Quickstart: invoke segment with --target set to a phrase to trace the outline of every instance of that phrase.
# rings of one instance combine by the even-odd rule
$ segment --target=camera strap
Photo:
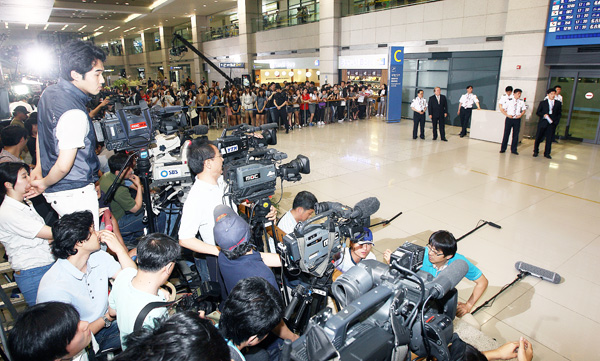
[[[156,301],[158,302],[152,302],[146,305],[139,313],[135,321],[133,330],[134,332],[140,329],[143,325],[144,320],[151,311],[156,308],[163,307],[168,307],[176,304],[180,300],[174,300],[176,301],[164,302]]]

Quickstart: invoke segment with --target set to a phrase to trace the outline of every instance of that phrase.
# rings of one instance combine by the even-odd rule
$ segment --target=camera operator
[[[225,302],[219,324],[219,329],[229,345],[232,361],[245,361],[246,357],[241,352],[244,348],[255,346],[262,342],[280,322],[283,314],[283,303],[280,294],[263,277],[251,277],[242,280],[234,287]],[[256,353],[255,357],[260,356]]]
[[[289,211],[285,213],[283,217],[279,219],[277,226],[286,234],[291,233],[299,222],[303,222],[309,219],[314,213],[315,204],[317,203],[317,198],[311,192],[305,191],[301,191],[295,196],[292,207]]]
[[[351,268],[358,264],[361,260],[367,259],[376,260],[375,256],[371,251],[374,244],[372,232],[368,228],[364,228],[364,231],[355,239],[351,239],[349,247],[346,247],[343,256],[335,262],[336,269],[342,273],[346,272]]]
[[[143,222],[144,217],[143,200],[143,192],[148,190],[143,189],[140,178],[134,174],[132,169],[129,165],[123,172],[125,172],[110,204],[111,211],[118,222],[120,231],[124,241],[129,249],[135,248],[137,244],[137,238],[143,235],[145,226]],[[120,171],[127,161],[128,156],[123,153],[117,153],[110,157],[108,161],[110,172],[103,174],[99,182],[101,190],[106,193],[116,178],[120,176]],[[166,222],[166,217],[164,213],[160,213],[157,218],[158,230],[163,232]],[[130,188],[123,184],[125,179],[129,179],[133,183],[131,188],[136,194],[134,199],[130,192]]]
[[[72,305],[59,302],[48,302],[35,305],[19,314],[13,328],[9,331],[6,345],[12,361],[28,361],[32,360],[43,361],[69,360],[78,361],[88,361],[88,356],[85,350],[92,340],[92,336],[88,322],[80,320],[78,312]]]
[[[105,115],[103,113],[99,115],[100,112],[104,107],[109,105],[110,101],[110,96],[105,96],[94,109],[89,112],[89,117],[93,119],[98,115],[100,116],[97,118],[101,118]]]
[[[196,258],[196,267],[203,281],[217,280],[216,256],[220,253],[216,246],[213,234],[214,222],[213,212],[216,206],[232,204],[225,195],[226,185],[222,175],[223,159],[217,147],[206,140],[199,138],[193,141],[188,151],[188,162],[191,172],[196,174],[194,182],[183,207],[179,232],[179,241],[181,246],[201,254],[203,258]],[[274,221],[276,215],[276,209],[272,206],[267,218]],[[196,238],[196,233],[200,233],[201,239]]]
[[[466,303],[458,302],[457,311],[457,316],[461,317],[469,313],[486,289],[488,285],[488,281],[481,271],[462,255],[457,253],[457,242],[452,233],[444,230],[440,230],[432,234],[429,239],[429,243],[423,260],[423,264],[421,270],[430,273],[435,277],[450,264],[457,260],[464,260],[467,264],[469,268],[465,277],[470,280],[475,282],[475,287],[470,297]],[[387,249],[384,254],[384,261],[389,264],[390,260],[391,250]]]
[[[57,258],[56,263],[48,270],[40,282],[37,298],[37,303],[56,301],[72,304],[78,311],[83,321],[89,322],[89,328],[93,332],[101,350],[120,347],[119,332],[117,324],[114,320],[116,313],[108,307],[108,278],[117,278],[122,268],[136,268],[135,264],[128,255],[127,250],[117,239],[113,233],[105,230],[98,232],[94,230],[92,213],[88,211],[84,211],[65,215],[52,226],[52,233],[54,240],[51,245],[52,254]],[[100,241],[105,244],[111,251],[117,255],[119,262],[115,261],[112,256],[100,249]]]
[[[277,254],[255,252],[250,241],[250,226],[230,208],[224,205],[220,205],[215,208],[214,213],[215,224],[214,229],[214,238],[221,250],[218,256],[218,265],[228,293],[231,293],[239,282],[250,277],[260,277],[273,286],[274,290],[278,290],[278,285],[274,275],[268,267],[281,267],[281,260]],[[283,339],[297,340],[298,336],[291,332],[282,320],[273,330],[273,333]]]
[[[100,48],[77,39],[66,44],[60,59],[60,78],[58,84],[46,88],[39,102],[38,121],[37,167],[32,171],[32,190],[26,195],[29,197],[42,193],[60,216],[79,210],[90,210],[94,218],[94,226],[98,229],[99,207],[94,185],[98,177],[99,162],[95,150],[96,141],[92,123],[87,111],[86,104],[89,100],[89,96],[98,94],[102,88],[105,54]]]
[[[177,241],[161,233],[153,233],[143,237],[139,242],[137,249],[137,259],[138,269],[130,268],[124,268],[119,274],[114,283],[108,299],[109,306],[116,311],[119,326],[122,349],[126,348],[124,341],[125,337],[134,331],[135,322],[141,310],[148,304],[152,302],[163,302],[169,299],[167,292],[160,288],[169,278],[174,267],[176,260],[180,253],[180,247]],[[166,315],[166,308],[155,308],[144,318],[144,326],[154,327],[154,320]]]
[[[177,361],[181,360],[194,361],[231,361],[230,354],[225,341],[210,321],[199,317],[197,313],[190,311],[177,313],[169,318],[164,318],[160,322],[156,321],[153,328],[143,327],[126,337],[127,349],[116,357],[114,361]]]

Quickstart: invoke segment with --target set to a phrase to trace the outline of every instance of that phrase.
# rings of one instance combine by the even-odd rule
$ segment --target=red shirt
[[[309,106],[308,103],[301,103],[300,105],[300,109],[303,110],[308,110]],[[306,94],[302,94],[302,100],[304,101],[308,101],[310,98],[310,96],[307,92]]]

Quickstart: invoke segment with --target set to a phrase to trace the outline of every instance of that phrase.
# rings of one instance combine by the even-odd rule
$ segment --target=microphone
[[[271,123],[267,124],[264,124],[258,127],[261,130],[275,129],[278,128],[278,124],[276,123]]]
[[[487,225],[488,224],[493,227],[499,229],[503,228],[499,225],[495,223],[487,221]]]
[[[322,213],[326,211],[331,210],[335,213],[344,218],[350,218],[352,213],[352,209],[338,202],[319,202],[315,204],[315,213],[318,214]]]
[[[518,271],[537,277],[549,282],[556,284],[560,283],[561,279],[560,275],[554,272],[549,271],[536,266],[534,266],[520,261],[515,263],[515,267]]]
[[[198,135],[203,135],[208,134],[208,130],[209,130],[207,125],[196,125],[192,127],[193,133],[193,134]]]
[[[380,206],[379,200],[375,197],[370,197],[362,200],[357,203],[354,207],[354,209],[350,217],[353,218],[364,218],[368,217],[372,215],[379,210]]]
[[[440,272],[436,278],[425,284],[425,288],[428,292],[428,294],[433,296],[434,298],[439,299],[443,298],[450,290],[454,289],[459,282],[464,278],[468,271],[468,264],[463,260],[460,259],[453,262]]]

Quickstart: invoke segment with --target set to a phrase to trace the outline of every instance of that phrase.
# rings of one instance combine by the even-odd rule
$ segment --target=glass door
[[[560,95],[563,97],[562,120],[560,121],[556,131],[556,134],[560,137],[568,137],[570,136],[567,132],[568,121],[570,113],[571,105],[571,101],[573,97],[573,93],[575,86],[576,73],[571,76],[564,75],[558,76],[554,76],[550,78],[550,87],[561,86],[561,91]]]

